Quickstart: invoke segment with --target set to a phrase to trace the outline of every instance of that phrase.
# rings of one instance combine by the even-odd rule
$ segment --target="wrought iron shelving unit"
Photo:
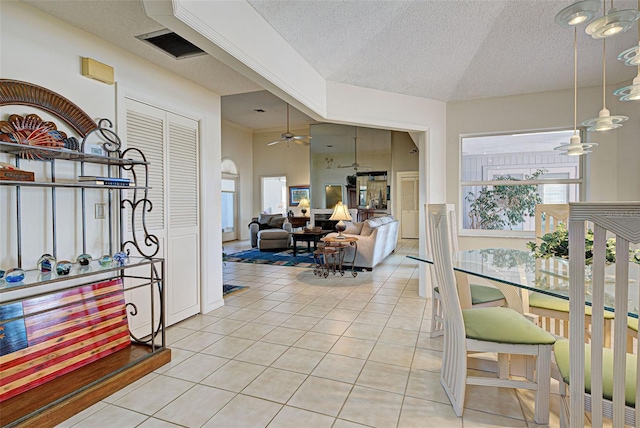
[[[132,290],[148,290],[149,302],[142,311],[134,301],[125,301],[131,346],[43,384],[0,402],[0,426],[20,426],[24,425],[53,426],[170,361],[170,350],[166,348],[164,310],[166,284],[164,279],[165,267],[164,259],[155,257],[159,250],[159,239],[147,230],[146,216],[153,206],[148,198],[149,164],[141,151],[136,149],[121,150],[121,140],[111,129],[111,123],[104,119],[92,126],[82,111],[59,95],[53,94],[68,103],[42,109],[57,115],[72,126],[69,111],[83,117],[82,127],[72,125],[83,139],[77,150],[55,149],[0,141],[0,153],[8,154],[18,169],[25,158],[48,163],[47,176],[37,181],[13,181],[0,180],[0,186],[13,188],[15,203],[15,261],[26,273],[24,281],[0,283],[0,310],[27,299],[42,298],[102,281],[121,278],[123,288],[117,292],[128,296]],[[56,218],[56,212],[63,208],[57,206],[56,193],[61,187],[78,191],[81,208],[81,223],[77,227],[82,236],[82,253],[87,252],[87,207],[86,192],[102,191],[107,193],[106,219],[108,223],[108,237],[103,253],[113,254],[119,251],[132,252],[140,256],[129,258],[128,264],[103,267],[95,260],[85,267],[75,263],[70,275],[58,275],[54,272],[42,273],[34,266],[23,266],[23,226],[20,221],[24,214],[21,198],[21,188],[36,187],[49,189],[51,201],[51,214],[52,255],[58,258],[59,226],[60,220]],[[131,186],[112,186],[60,180],[56,176],[57,166],[63,162],[78,162],[83,176],[86,164],[106,165],[109,177],[122,177],[126,174],[133,181]],[[28,83],[0,79],[0,105],[15,104],[40,106],[34,101],[25,102],[30,90],[48,91]],[[84,153],[84,145],[90,136],[100,139],[106,157]],[[132,320],[145,316],[146,332],[132,331]],[[35,314],[0,318],[0,327],[17,320],[25,320]],[[70,304],[61,301],[52,309],[63,309]],[[125,230],[130,224],[129,235]]]

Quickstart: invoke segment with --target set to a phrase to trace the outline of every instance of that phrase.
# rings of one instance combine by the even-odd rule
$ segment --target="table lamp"
[[[303,216],[306,216],[307,208],[311,207],[310,206],[310,202],[309,199],[302,197],[304,198],[301,198],[298,205],[301,209]]]
[[[335,205],[333,213],[329,220],[339,220],[336,226],[336,230],[340,233],[335,239],[345,239],[346,237],[341,233],[346,229],[346,225],[343,220],[351,221],[352,219],[347,206],[340,201]]]

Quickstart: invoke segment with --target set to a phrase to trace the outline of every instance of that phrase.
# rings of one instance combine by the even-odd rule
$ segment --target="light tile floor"
[[[533,427],[533,393],[529,391],[473,386],[468,387],[463,419],[456,416],[439,382],[442,340],[429,338],[431,310],[429,300],[418,296],[418,264],[405,256],[417,253],[417,241],[402,241],[395,252],[371,272],[325,278],[314,276],[313,269],[227,262],[224,271],[225,283],[251,287],[225,298],[225,306],[206,314],[193,317],[169,328],[166,335],[173,355],[171,362],[120,391],[62,423],[60,427],[251,427],[332,427],[336,428],[369,427]],[[551,396],[551,426],[558,426],[558,396]],[[224,245],[227,253],[247,249],[248,241]]]

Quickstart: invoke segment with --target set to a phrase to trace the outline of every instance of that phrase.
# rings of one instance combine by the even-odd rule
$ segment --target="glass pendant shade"
[[[563,152],[562,155],[573,156],[580,156],[591,152],[590,148],[597,146],[597,143],[581,143],[581,139],[578,134],[574,134],[570,139],[570,144],[564,144],[554,148],[554,150],[558,150]]]
[[[606,131],[618,128],[622,126],[621,123],[629,119],[625,116],[611,116],[609,109],[603,108],[599,113],[599,117],[597,118],[587,120],[582,123],[583,126],[586,126],[588,131]]]
[[[588,35],[595,39],[599,39],[609,37],[622,32],[629,30],[640,17],[640,11],[633,9],[629,9],[617,10],[613,7],[609,12],[609,13],[590,23],[585,30]]]
[[[622,61],[628,66],[640,66],[640,42],[639,45],[631,48],[624,51],[617,56],[618,60]]]
[[[599,0],[583,0],[572,4],[558,12],[555,18],[556,23],[566,28],[570,28],[574,26],[588,22],[595,16],[599,8]]]
[[[635,77],[632,85],[625,87],[619,89],[614,92],[614,95],[620,97],[619,100],[622,101],[636,101],[640,100],[640,73]]]

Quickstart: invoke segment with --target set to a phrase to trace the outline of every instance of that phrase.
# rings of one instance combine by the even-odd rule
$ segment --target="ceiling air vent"
[[[137,36],[135,37],[155,47],[176,59],[182,59],[207,54],[203,50],[193,44],[175,33],[167,29],[165,29]]]

